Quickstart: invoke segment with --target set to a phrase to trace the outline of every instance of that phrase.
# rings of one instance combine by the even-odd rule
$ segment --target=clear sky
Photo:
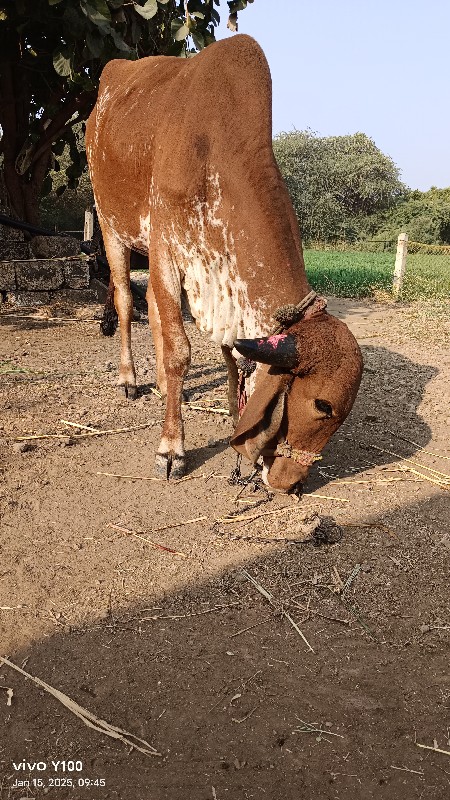
[[[401,172],[401,178],[409,187],[426,190],[433,186],[450,187],[450,1],[446,0],[255,0],[239,16],[239,32],[251,34],[264,49],[271,69],[273,85],[273,133],[308,128],[323,136],[351,134],[360,131],[371,137],[382,151],[391,157]],[[222,20],[215,38],[231,35],[225,27],[227,4],[222,0],[220,7]]]

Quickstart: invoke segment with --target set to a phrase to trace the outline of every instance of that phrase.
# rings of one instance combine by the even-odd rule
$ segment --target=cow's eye
[[[326,417],[331,417],[333,412],[332,407],[330,403],[324,400],[320,399],[315,399],[315,406],[318,411],[326,415]]]

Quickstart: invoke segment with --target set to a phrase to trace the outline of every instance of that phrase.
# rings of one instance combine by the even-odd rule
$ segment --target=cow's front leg
[[[221,349],[228,371],[228,398],[229,412],[232,418],[234,426],[238,424],[239,417],[237,397],[238,377],[238,371],[235,359],[233,358],[231,350],[228,346],[223,345]]]
[[[114,304],[120,321],[120,338],[121,342],[118,387],[119,396],[135,400],[137,395],[135,370],[131,347],[131,323],[133,312],[133,301],[130,286],[130,249],[123,244],[105,223],[101,223],[106,253],[110,267],[114,286]]]
[[[163,364],[167,390],[165,417],[160,445],[155,460],[155,471],[158,476],[166,478],[179,478],[184,475],[186,463],[184,445],[184,434],[181,410],[183,383],[190,364],[190,344],[185,332],[181,312],[181,290],[178,272],[168,256],[162,263],[159,258],[155,264],[150,256],[150,280],[159,316],[163,355]],[[162,379],[162,371],[158,370],[158,381]]]

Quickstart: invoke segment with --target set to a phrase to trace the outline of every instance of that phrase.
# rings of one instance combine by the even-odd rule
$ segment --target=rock
[[[71,446],[74,444],[74,440],[72,437],[68,436],[60,439],[60,446],[65,447]]]
[[[63,287],[64,281],[64,276],[62,267],[60,262],[53,262],[50,260],[32,260],[28,261],[19,261],[15,262],[15,268],[17,287],[21,290],[55,290]]]
[[[0,261],[0,291],[11,290],[16,288],[16,280],[15,275],[14,264],[9,263],[5,261]]]
[[[11,261],[19,259],[28,259],[30,256],[30,248],[28,242],[20,241],[2,241],[0,243],[0,260]]]
[[[14,442],[12,446],[13,451],[16,453],[23,453],[32,451],[32,450],[36,448],[30,442],[24,441],[20,441],[18,442]]]
[[[32,239],[30,246],[31,251],[34,257],[40,259],[49,259],[59,257],[80,255],[80,242],[70,237],[60,236],[49,237],[47,236],[37,236]]]
[[[16,307],[21,308],[32,308],[44,305],[50,305],[51,296],[48,292],[30,291],[15,291],[7,293],[7,301]]]
[[[70,260],[64,263],[64,277],[66,286],[71,289],[85,289],[89,288],[90,276],[89,262],[82,258]]]

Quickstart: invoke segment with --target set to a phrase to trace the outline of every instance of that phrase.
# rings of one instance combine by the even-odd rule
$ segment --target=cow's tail
[[[118,317],[114,302],[114,284],[112,276],[111,274],[108,289],[103,315],[100,325],[101,333],[105,336],[111,337],[115,334],[118,324]]]

